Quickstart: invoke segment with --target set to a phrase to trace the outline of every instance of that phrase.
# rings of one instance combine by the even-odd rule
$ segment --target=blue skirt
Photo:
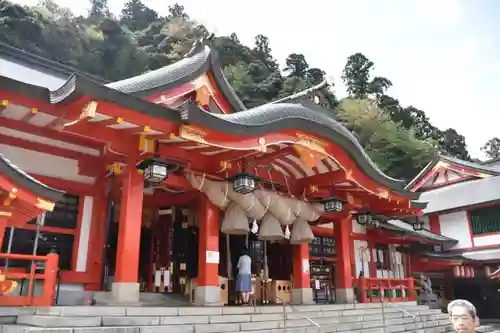
[[[236,286],[236,291],[239,292],[251,292],[252,290],[252,286],[251,275],[249,274],[239,274],[237,275]]]

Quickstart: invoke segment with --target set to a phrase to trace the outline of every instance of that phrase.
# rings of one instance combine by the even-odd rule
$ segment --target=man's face
[[[450,316],[453,328],[456,332],[463,333],[471,333],[475,332],[475,321],[468,310],[464,307],[460,306],[456,306],[452,308],[452,312]]]

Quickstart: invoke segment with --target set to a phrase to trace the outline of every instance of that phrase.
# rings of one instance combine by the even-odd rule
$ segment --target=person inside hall
[[[457,332],[462,333],[476,333],[476,327],[479,326],[479,318],[478,318],[475,306],[467,300],[458,299],[453,301],[448,304],[447,308],[452,325],[453,329]]]
[[[249,300],[250,293],[252,292],[251,269],[251,263],[252,261],[250,257],[248,252],[248,248],[245,247],[241,253],[237,265],[237,269],[236,290],[240,295],[243,304],[248,304]]]

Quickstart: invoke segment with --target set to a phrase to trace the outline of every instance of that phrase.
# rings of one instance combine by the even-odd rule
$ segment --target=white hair
[[[466,300],[461,299],[457,299],[457,300],[452,301],[448,304],[447,309],[447,310],[451,317],[453,309],[453,308],[458,307],[462,307],[466,308],[472,317],[473,319],[477,318],[477,314],[475,306],[470,302]]]

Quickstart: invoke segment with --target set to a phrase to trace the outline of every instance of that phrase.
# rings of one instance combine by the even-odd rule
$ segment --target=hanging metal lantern
[[[240,194],[248,194],[252,192],[256,189],[256,187],[258,180],[257,178],[245,172],[242,172],[230,178],[229,180],[232,181],[234,191]]]
[[[356,214],[356,219],[357,223],[364,226],[365,225],[366,225],[372,221],[372,216],[369,214],[359,213],[361,214]]]
[[[144,171],[144,179],[152,183],[160,183],[164,181],[168,177],[168,173],[170,165],[167,163],[156,158],[144,160],[136,166],[139,169]]]
[[[336,199],[331,199],[324,202],[324,208],[325,212],[339,212],[343,211],[344,207],[344,202],[340,200]]]
[[[424,225],[423,220],[422,222],[418,216],[417,216],[414,223],[412,225],[414,230],[416,231],[420,231],[424,229]]]

